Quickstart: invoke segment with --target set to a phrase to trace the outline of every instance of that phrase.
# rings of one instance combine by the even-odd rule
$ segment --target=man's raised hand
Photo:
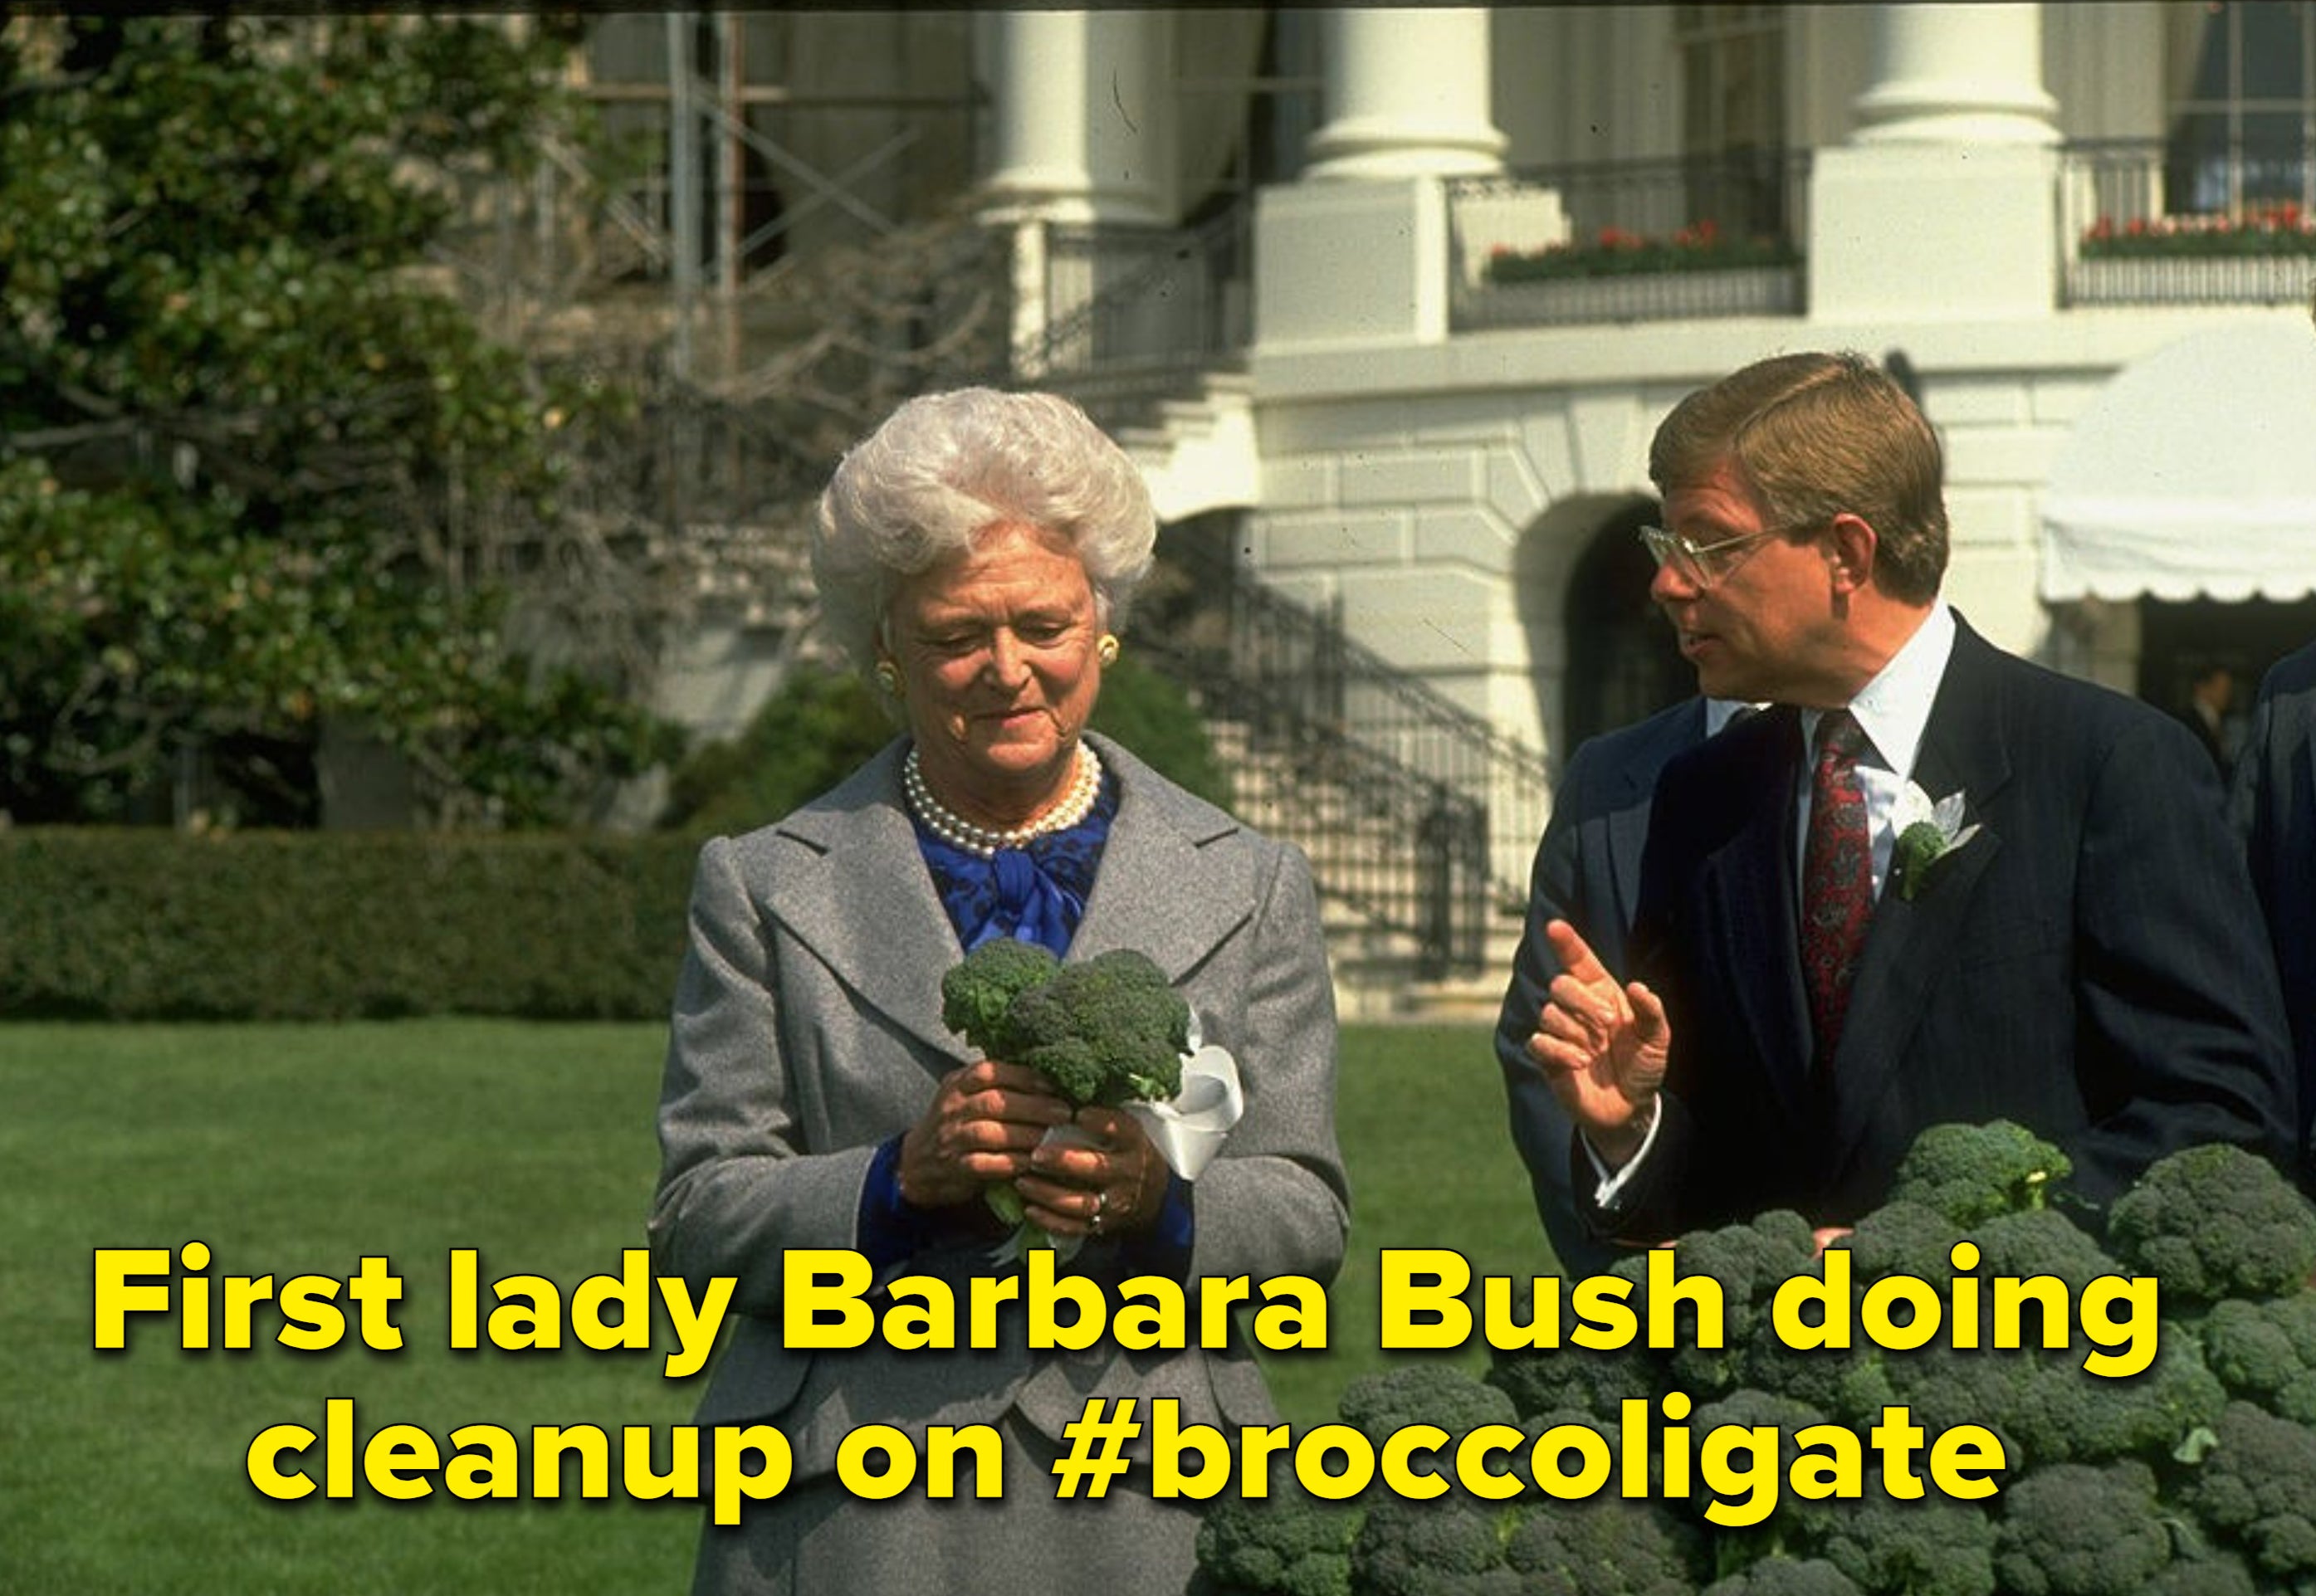
[[[1663,1081],[1671,1036],[1661,1004],[1643,983],[1619,984],[1572,926],[1557,918],[1546,927],[1546,936],[1562,966],[1539,1015],[1539,1029],[1526,1044],[1563,1106],[1596,1150],[1611,1164],[1621,1165],[1636,1153],[1652,1120],[1652,1104]]]

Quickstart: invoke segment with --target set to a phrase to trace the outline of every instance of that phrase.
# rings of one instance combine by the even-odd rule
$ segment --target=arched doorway
[[[1653,501],[1635,500],[1618,510],[1596,530],[1572,570],[1564,596],[1567,662],[1563,688],[1563,723],[1569,749],[1592,736],[1636,721],[1695,692],[1693,670],[1680,655],[1671,626],[1648,596],[1655,566],[1635,533],[1659,513]]]

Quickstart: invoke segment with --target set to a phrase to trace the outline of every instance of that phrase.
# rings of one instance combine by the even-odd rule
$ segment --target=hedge
[[[254,832],[192,836],[161,829],[22,828],[0,833],[0,1017],[319,1020],[450,1013],[549,1018],[649,1018],[666,1015],[681,955],[697,836],[583,836]]]

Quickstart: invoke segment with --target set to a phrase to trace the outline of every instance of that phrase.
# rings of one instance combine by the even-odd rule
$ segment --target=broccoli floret
[[[2205,1551],[2191,1556],[2183,1553],[2150,1583],[2145,1596],[2258,1596],[2258,1587],[2242,1559],[2232,1552]]]
[[[1803,1449],[1796,1438],[1802,1431],[1827,1422],[1823,1413],[1790,1398],[1755,1388],[1741,1388],[1696,1407],[1688,1423],[1693,1436],[1703,1438],[1727,1427],[1752,1431],[1765,1428],[1775,1432],[1775,1480],[1787,1480]],[[1827,1503],[1814,1502],[1772,1484],[1768,1487],[1776,1499],[1771,1512],[1750,1525],[1716,1528],[1715,1554],[1722,1573],[1739,1564],[1811,1549],[1831,1514],[1839,1510]],[[1700,1515],[1720,1499],[1699,1476],[1692,1476],[1690,1504]]]
[[[2176,1325],[2157,1326],[2157,1354],[2149,1369],[2121,1379],[2093,1375],[2081,1367],[2093,1344],[2082,1330],[2070,1323],[2064,1346],[2045,1352],[2041,1313],[2029,1309],[2018,1326],[2023,1350],[1979,1353],[1982,1358],[2017,1361],[2017,1378],[2004,1382],[2017,1399],[1999,1415],[1998,1428],[2023,1446],[2026,1460],[2097,1462],[2133,1455],[2153,1462],[2169,1455],[2193,1430],[2215,1421],[2227,1393],[2206,1367],[2195,1337]],[[1986,1281],[2050,1276],[2064,1282],[2071,1303],[2093,1280],[2125,1272],[2086,1233],[2053,1210],[1999,1216],[1974,1231],[1982,1251],[1979,1274]],[[1995,1345],[1991,1289],[1981,1289],[1981,1345]]]
[[[1821,1349],[1801,1352],[1785,1346],[1766,1319],[1757,1331],[1742,1370],[1747,1383],[1813,1405],[1839,1422],[1857,1426],[1877,1421],[1884,1406],[1911,1400],[1903,1388],[1923,1353],[1888,1353],[1857,1334],[1848,1350]],[[1872,1283],[1890,1274],[1935,1280],[1950,1272],[1949,1251],[1962,1231],[1937,1211],[1916,1201],[1893,1202],[1861,1217],[1853,1230],[1829,1242],[1828,1257],[1839,1252],[1848,1260],[1851,1324],[1857,1324],[1857,1305]],[[1794,1272],[1822,1277],[1823,1263]]]
[[[1785,1280],[1813,1269],[1814,1246],[1809,1223],[1792,1210],[1777,1210],[1760,1213],[1750,1222],[1689,1233],[1678,1238],[1671,1248],[1679,1276],[1708,1275],[1722,1286],[1725,1344],[1717,1350],[1701,1347],[1685,1332],[1669,1358],[1668,1373],[1671,1385],[1698,1396],[1736,1389],[1744,1377],[1752,1346],[1759,1335],[1773,1334],[1768,1323],[1770,1302]],[[1646,1321],[1649,1312],[1646,1285],[1633,1298],[1633,1308]]]
[[[1053,980],[1061,963],[1044,945],[1011,937],[995,937],[975,948],[942,977],[942,1023],[987,1056],[1011,1061],[1019,1051],[1015,1033],[1008,1026],[1008,1014],[1016,998]]]
[[[1964,1237],[1964,1230],[1937,1210],[1918,1201],[1894,1201],[1861,1217],[1848,1235],[1835,1238],[1829,1246],[1846,1248],[1850,1255],[1853,1283],[1863,1284],[1889,1275],[1902,1274],[1925,1279],[1939,1279],[1951,1271],[1950,1255],[1953,1245]]]
[[[1522,1596],[1688,1596],[1695,1591],[1705,1547],[1696,1530],[1657,1506],[1603,1496],[1586,1503],[1552,1503],[1531,1512],[1512,1531],[1503,1548],[1506,1564],[1522,1576]]]
[[[1999,1215],[2042,1208],[2049,1188],[2071,1174],[2071,1164],[2059,1149],[2013,1122],[2000,1120],[1982,1124],[1949,1123],[1932,1126],[1920,1132],[1901,1164],[1889,1193],[1892,1201],[1918,1202],[1934,1210],[1956,1225],[1970,1227]]]
[[[1645,1346],[1645,1337],[1636,1337],[1624,1348],[1604,1351],[1566,1343],[1555,1349],[1521,1348],[1492,1349],[1485,1382],[1507,1392],[1522,1419],[1573,1411],[1598,1419],[1617,1420],[1624,1400],[1653,1398],[1665,1387],[1664,1356]],[[1520,1277],[1512,1287],[1513,1315],[1523,1321],[1532,1315],[1531,1284]],[[1636,1284],[1643,1278],[1645,1255],[1622,1260],[1607,1273]],[[1561,1312],[1569,1311],[1564,1290]]]
[[[2277,1414],[2303,1424],[2316,1424],[2316,1293],[2303,1292],[2274,1300],[2258,1302],[2231,1299],[2214,1304],[2199,1328],[2206,1363],[2232,1396],[2252,1401]]]
[[[2205,1366],[2196,1339],[2177,1326],[2160,1326],[2157,1355],[2147,1370],[2120,1379],[2094,1375],[2080,1366],[2090,1344],[2078,1334],[2059,1351],[2040,1348],[1955,1350],[1940,1344],[1888,1356],[1885,1365],[1896,1400],[1909,1405],[1916,1421],[1934,1433],[1969,1423],[1991,1428],[2003,1444],[2009,1477],[2015,1481],[2027,1469],[2065,1462],[2093,1463],[2133,1457],[2152,1463],[2167,1459],[2222,1411],[2227,1393]]]
[[[2070,1300],[2094,1279],[2129,1272],[2077,1223],[2057,1210],[2035,1210],[1997,1216],[1970,1228],[1969,1235],[1981,1252],[1977,1273],[1984,1280],[2053,1275],[2068,1283]],[[1991,1291],[1981,1290],[1982,1301],[1991,1301]],[[1953,1271],[1942,1259],[1941,1276]]]
[[[1993,1522],[1979,1506],[1930,1493],[1921,1501],[1898,1501],[1876,1487],[1864,1501],[1831,1518],[1822,1554],[1871,1596],[1989,1596],[1996,1589],[1993,1559],[1996,1534]]]
[[[1485,1382],[1506,1392],[1522,1420],[1544,1414],[1581,1414],[1589,1419],[1612,1421],[1619,1416],[1624,1400],[1652,1400],[1664,1387],[1661,1363],[1641,1346],[1603,1352],[1571,1345],[1555,1350],[1521,1349],[1494,1351]]]
[[[2231,1297],[2256,1299],[2298,1291],[2316,1271],[2316,1210],[2267,1161],[2231,1144],[2211,1144],[2177,1151],[2156,1163],[2112,1206],[2107,1234],[2116,1255],[2140,1272],[2158,1277],[2168,1298],[2209,1301]]]
[[[1080,1104],[1171,1098],[1180,1088],[1180,1055],[1188,1048],[1190,1015],[1188,1004],[1171,988],[1162,971],[1145,955],[1133,950],[1114,950],[1082,962],[1063,965],[1047,982],[1017,995],[1008,1013],[1008,1025],[1021,1034],[1023,1044],[1011,1060],[1045,1072],[1064,1096]]]
[[[1516,1426],[1519,1416],[1510,1397],[1500,1388],[1485,1384],[1456,1368],[1437,1362],[1406,1363],[1383,1372],[1358,1377],[1344,1388],[1337,1403],[1340,1420],[1358,1427],[1377,1446],[1391,1433],[1412,1423],[1432,1423],[1456,1436],[1490,1423]]]
[[[981,944],[943,977],[943,1022],[989,1057],[1038,1069],[1072,1102],[1081,1105],[1171,1098],[1180,1088],[1180,1057],[1189,1044],[1190,1008],[1153,960],[1135,950],[1114,950],[1078,963],[1063,964],[1039,944],[1000,937]]]
[[[2000,1588],[2013,1596],[2134,1596],[2172,1561],[2172,1541],[2158,1504],[2153,1474],[2142,1463],[2125,1462],[2108,1465],[2058,1464],[2032,1472],[2003,1493],[1995,1564]]]
[[[1355,1505],[1314,1498],[1288,1481],[1287,1488],[1268,1497],[1250,1499],[1227,1494],[1208,1508],[1198,1530],[1198,1553],[1201,1581],[1196,1588],[1213,1596],[1350,1596],[1350,1554],[1363,1516]]]
[[[1896,1402],[1908,1406],[1914,1421],[1933,1434],[1969,1423],[1991,1429],[2002,1443],[2011,1482],[2030,1464],[2042,1460],[2026,1442],[2028,1435],[2042,1440],[2051,1429],[2042,1416],[2042,1395],[2035,1384],[2038,1370],[2031,1352],[1955,1349],[1936,1343],[1921,1349],[1889,1353],[1884,1362]]]
[[[1866,1596],[1858,1585],[1832,1563],[1821,1558],[1796,1559],[1779,1556],[1765,1558],[1706,1587],[1702,1596]]]
[[[1362,1596],[1520,1596],[1519,1574],[1502,1563],[1503,1540],[1515,1521],[1500,1509],[1480,1507],[1451,1495],[1428,1502],[1412,1502],[1390,1495],[1371,1503],[1351,1552],[1352,1588]]]
[[[2214,1429],[2214,1441],[2179,1489],[2182,1502],[2221,1542],[2242,1549],[2263,1579],[2263,1587],[2298,1588],[2316,1578],[2316,1429],[2270,1414],[2245,1402],[2230,1403]]]
[[[2171,1456],[2197,1431],[2215,1423],[2226,1406],[2226,1389],[2207,1367],[2198,1341],[2178,1326],[2160,1326],[2157,1354],[2150,1367],[2139,1374],[2117,1379],[2097,1377],[2077,1367],[2072,1351],[2065,1360],[2044,1359],[2039,1362],[2034,1381],[2039,1415],[2047,1428],[2027,1437],[2028,1456],[2089,1462],[2135,1456],[2153,1463]]]

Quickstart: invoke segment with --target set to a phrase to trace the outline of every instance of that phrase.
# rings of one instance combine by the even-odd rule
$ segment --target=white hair
[[[1066,539],[1085,568],[1103,626],[1120,625],[1132,591],[1150,568],[1157,526],[1148,490],[1134,464],[1075,404],[1057,395],[975,387],[923,395],[908,401],[845,455],[820,501],[810,554],[824,630],[860,666],[870,664],[890,599],[902,581],[971,547],[977,535],[1001,523],[1023,523]]]

